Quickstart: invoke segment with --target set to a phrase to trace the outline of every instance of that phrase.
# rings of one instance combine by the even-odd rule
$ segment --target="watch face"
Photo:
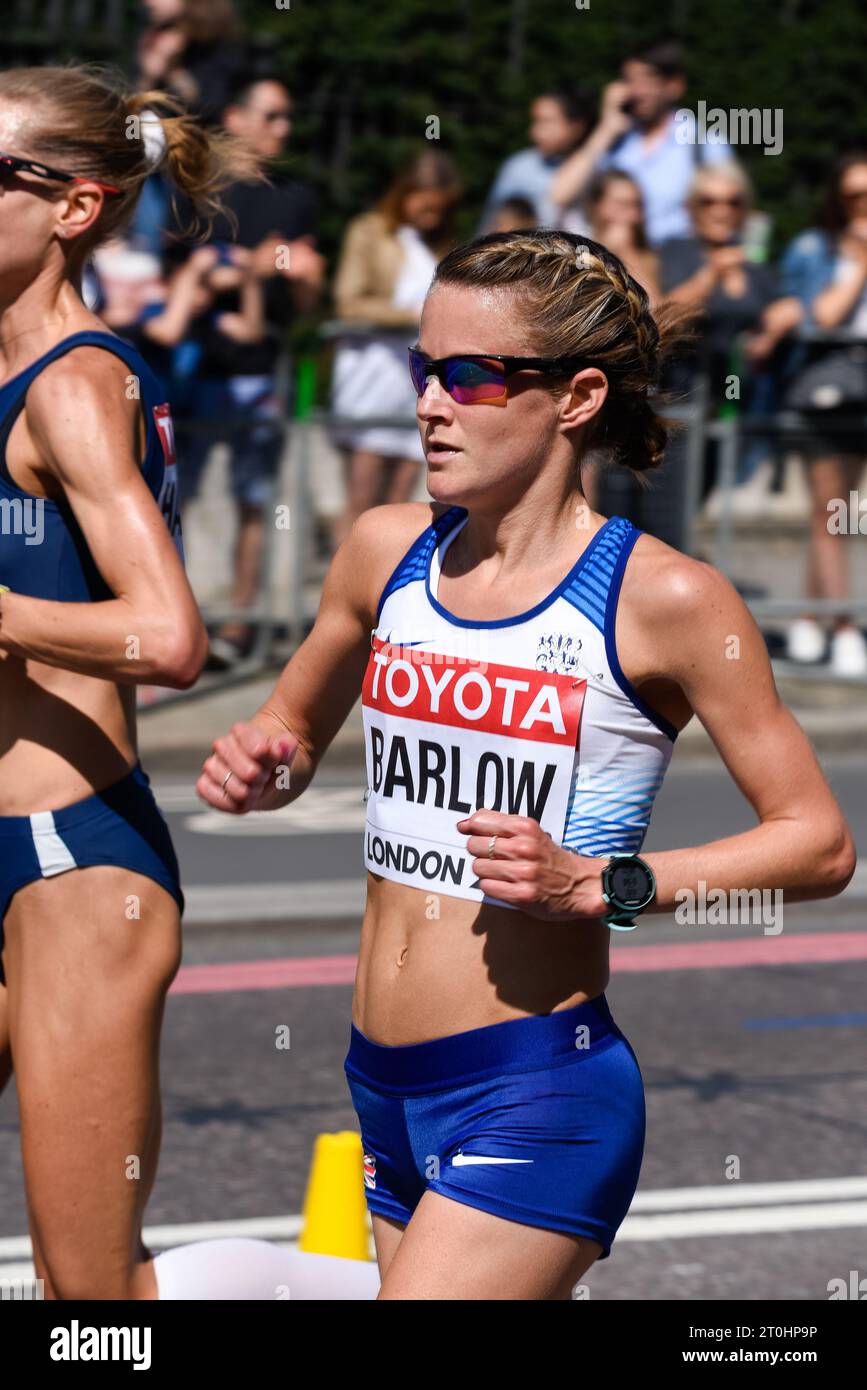
[[[619,862],[614,864],[609,873],[609,884],[615,898],[626,907],[637,907],[645,905],[653,887],[650,875],[642,864],[634,862]]]

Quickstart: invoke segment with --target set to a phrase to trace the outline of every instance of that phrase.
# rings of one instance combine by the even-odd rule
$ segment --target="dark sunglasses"
[[[716,197],[708,195],[702,195],[697,200],[699,207],[708,207],[716,205],[720,205],[727,206],[734,209],[739,209],[744,207],[745,203],[743,198],[737,195],[729,197]]]
[[[867,197],[867,188],[843,191],[841,195],[843,200],[849,202],[858,200]]]
[[[94,184],[110,194],[118,195],[122,192],[118,187],[95,179],[73,175],[50,167],[38,162],[0,152],[0,183],[8,182],[11,177],[23,172],[28,173],[43,179],[60,181],[66,183]]]
[[[411,377],[418,396],[424,395],[429,376],[434,375],[452,398],[460,404],[484,403],[505,405],[508,397],[507,379],[512,375],[523,370],[535,370],[565,376],[579,368],[597,365],[584,358],[572,357],[549,358],[496,355],[461,354],[438,359],[429,359],[417,348],[408,348]]]

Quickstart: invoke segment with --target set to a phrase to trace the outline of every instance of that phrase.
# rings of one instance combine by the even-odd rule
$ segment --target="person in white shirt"
[[[643,194],[648,242],[655,247],[672,238],[690,235],[690,218],[686,202],[697,163],[716,164],[732,158],[727,144],[684,141],[675,116],[687,88],[680,44],[664,42],[626,57],[622,65],[621,79],[608,84],[603,93],[598,124],[588,140],[571,156],[562,162],[549,187],[549,197],[563,213],[584,199],[594,175],[613,167],[631,175]]]

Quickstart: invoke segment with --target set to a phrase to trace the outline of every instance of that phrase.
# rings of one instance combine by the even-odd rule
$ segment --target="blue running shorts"
[[[55,811],[43,811],[20,817],[0,817],[0,951],[3,945],[3,921],[15,892],[37,879],[51,877],[73,869],[111,864],[143,875],[163,886],[175,898],[182,913],[184,906],[177,860],[168,828],[155,801],[147,775],[138,763],[126,776],[114,784],[74,804]]]
[[[360,1124],[363,1149],[363,1177],[369,1210],[406,1224],[426,1189],[511,1221],[595,1239],[604,1247],[599,1259],[606,1258],[637,1187],[644,1148],[646,1123],[643,1080],[633,1048],[615,1023],[604,995],[565,1010],[508,1021],[412,1045],[388,1046],[373,1042],[353,1025],[344,1070]]]

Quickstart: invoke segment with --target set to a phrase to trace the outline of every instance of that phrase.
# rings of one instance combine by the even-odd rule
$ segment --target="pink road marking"
[[[756,965],[776,966],[790,964],[867,959],[867,932],[837,932],[751,937],[735,940],[682,943],[650,944],[640,947],[632,947],[612,953],[612,973],[742,967]]]
[[[291,988],[327,985],[350,984],[354,982],[357,959],[355,955],[283,958],[198,965],[182,967],[169,993],[199,993],[203,992]]]
[[[867,932],[836,932],[760,937],[737,940],[631,946],[612,950],[612,973],[630,973],[788,965],[867,959]],[[170,990],[174,994],[292,988],[353,984],[357,960],[353,954],[321,957],[282,958],[183,966]]]

